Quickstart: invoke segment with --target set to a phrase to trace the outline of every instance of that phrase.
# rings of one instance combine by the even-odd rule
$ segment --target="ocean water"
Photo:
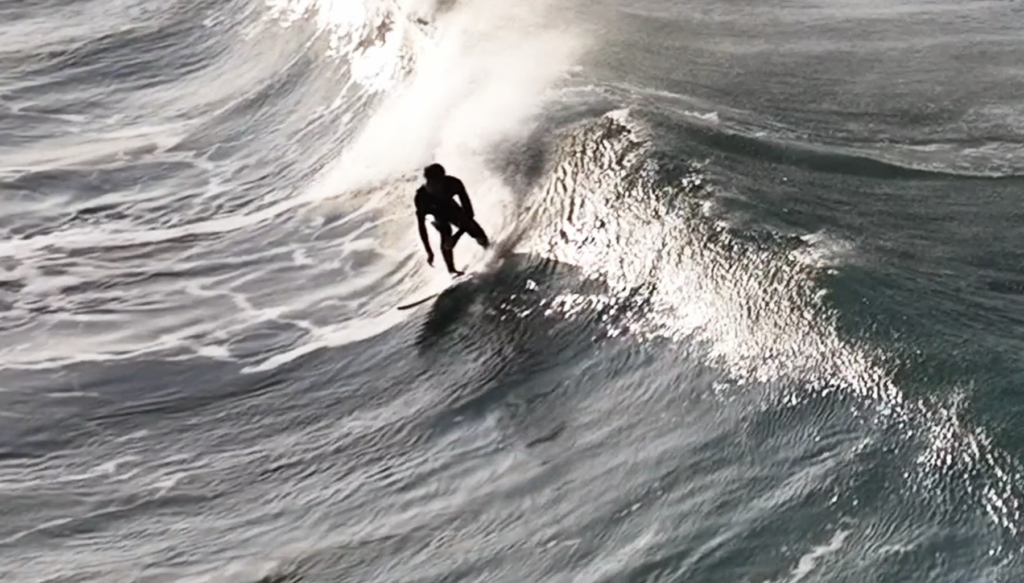
[[[0,0],[0,544],[0,580],[13,583],[600,582],[1018,582],[1024,579],[1024,392],[1024,36],[1024,10],[1017,3],[975,0],[852,1],[506,0]],[[412,196],[423,166],[436,160],[462,179],[496,248],[487,254],[466,237],[456,250],[456,261],[479,275],[452,288],[439,260],[428,267],[416,233]],[[396,306],[433,293],[441,295],[409,311]]]

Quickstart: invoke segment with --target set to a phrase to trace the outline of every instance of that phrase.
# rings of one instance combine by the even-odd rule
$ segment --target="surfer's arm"
[[[418,226],[418,230],[420,237],[428,256],[428,263],[432,265],[433,257],[433,252],[430,245],[426,227],[426,216],[428,213],[428,207],[424,199],[425,193],[422,187],[416,190],[414,201]]]
[[[431,248],[426,227],[426,214],[417,208],[417,215],[418,229],[420,237],[428,257],[428,263],[432,264],[433,258],[433,252]]]
[[[462,181],[458,179],[454,179],[454,189],[459,198],[460,204],[467,214],[469,218],[474,218],[474,211],[467,191]]]

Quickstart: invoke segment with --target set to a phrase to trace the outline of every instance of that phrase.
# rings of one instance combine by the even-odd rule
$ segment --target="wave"
[[[1023,497],[1015,464],[982,427],[974,426],[955,400],[914,397],[900,383],[907,363],[872,336],[845,334],[829,277],[843,268],[841,257],[806,259],[822,247],[844,245],[824,235],[789,237],[740,228],[711,214],[719,193],[711,176],[666,143],[663,124],[703,147],[831,174],[917,181],[937,176],[873,159],[727,132],[721,117],[706,113],[666,121],[664,113],[616,103],[614,92],[572,85],[571,73],[594,39],[555,2],[482,0],[444,3],[383,1],[268,0],[259,11],[206,3],[202,27],[184,27],[203,58],[100,95],[96,103],[110,117],[77,120],[76,132],[25,137],[33,148],[0,154],[9,164],[2,187],[11,197],[0,246],[0,373],[6,386],[73,370],[92,380],[101,365],[131,360],[153,378],[143,396],[95,382],[73,398],[108,400],[87,422],[99,423],[159,412],[180,413],[261,392],[289,371],[333,381],[339,370],[374,369],[376,382],[343,395],[319,391],[296,406],[284,393],[261,405],[266,427],[254,428],[249,411],[231,411],[210,429],[216,441],[236,430],[261,444],[263,430],[287,435],[297,421],[278,412],[299,410],[300,420],[349,397],[383,405],[381,415],[357,419],[335,440],[337,419],[325,419],[305,444],[311,459],[340,451],[362,428],[371,427],[376,451],[409,438],[399,420],[457,440],[453,428],[465,417],[484,417],[515,380],[532,379],[600,341],[661,348],[672,366],[715,379],[681,388],[755,419],[742,427],[780,447],[788,445],[772,431],[844,416],[861,424],[859,442],[817,468],[840,495],[852,487],[859,466],[875,468],[870,457],[895,450],[891,488],[952,501],[968,500],[1012,540],[1019,538]],[[438,160],[469,184],[482,222],[495,239],[516,241],[497,269],[470,286],[456,286],[422,311],[398,313],[396,303],[448,280],[424,265],[408,206],[421,166]],[[168,38],[135,32],[86,45],[77,59],[59,55],[60,67],[83,67],[81,53],[111,60],[108,80],[116,77],[116,60],[146,48],[156,64]],[[456,377],[466,381],[450,393],[406,394],[389,372],[397,345],[427,357],[414,370],[425,379]],[[526,449],[554,440],[567,424],[532,412],[530,431],[522,431]],[[64,116],[56,98],[25,90],[12,112]],[[226,386],[182,389],[178,378],[207,369]],[[162,466],[146,486],[166,493],[181,476]],[[275,577],[285,559],[241,569],[246,578]],[[614,395],[620,411],[650,390],[638,381],[635,393]],[[316,492],[317,502],[358,484],[348,482]],[[86,92],[95,88],[56,84],[46,91]],[[287,547],[280,554],[310,556],[320,551]],[[200,463],[162,460],[189,473]],[[460,260],[476,261],[483,254],[459,249]],[[528,393],[521,398],[551,404],[547,394]],[[841,513],[857,517],[856,503],[842,502]],[[170,12],[189,22],[184,0]],[[40,427],[6,429],[20,439]],[[186,401],[180,391],[208,391]]]
[[[580,270],[579,282],[596,280],[608,288],[599,293],[581,293],[579,289],[553,293],[534,302],[521,313],[540,312],[554,318],[583,318],[612,335],[647,342],[663,340],[700,347],[701,358],[728,371],[730,389],[720,388],[720,399],[733,391],[762,390],[761,405],[780,414],[825,396],[847,401],[870,424],[903,434],[893,446],[915,452],[915,472],[906,476],[908,487],[970,496],[1010,538],[1018,538],[1024,494],[1020,489],[1021,477],[1012,458],[993,445],[985,430],[970,423],[955,405],[907,396],[897,380],[904,365],[881,345],[843,335],[837,311],[829,301],[828,274],[842,265],[809,265],[800,258],[806,245],[772,237],[750,237],[709,216],[707,204],[714,190],[699,166],[675,164],[670,153],[655,149],[656,130],[628,110],[616,110],[561,131],[550,151],[547,170],[537,191],[523,203],[521,219],[531,226],[525,250]],[[528,295],[524,284],[504,290],[518,297]]]

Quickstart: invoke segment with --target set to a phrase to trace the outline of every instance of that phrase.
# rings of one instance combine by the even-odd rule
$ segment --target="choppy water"
[[[0,580],[23,582],[631,581],[656,582],[1021,581],[1023,574],[1024,340],[1022,9],[1010,2],[641,2],[326,0],[77,0],[0,0],[0,547]],[[448,276],[425,265],[410,204],[421,166],[438,160],[467,184],[482,224],[502,248],[490,271],[411,311],[394,307],[443,288]],[[487,259],[468,237],[455,252],[460,265]]]

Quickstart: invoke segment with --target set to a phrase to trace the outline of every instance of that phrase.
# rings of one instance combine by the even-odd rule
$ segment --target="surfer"
[[[429,242],[425,221],[428,214],[433,216],[433,225],[440,234],[442,256],[450,274],[455,276],[464,274],[455,269],[453,261],[453,250],[463,233],[467,233],[476,240],[481,247],[488,248],[490,243],[486,234],[474,218],[474,212],[467,192],[461,180],[448,174],[442,165],[435,163],[424,168],[425,184],[418,188],[415,195],[415,203],[419,234],[427,253],[428,264],[433,266],[434,255]],[[454,201],[454,196],[458,196],[461,206]],[[453,235],[453,226],[458,229]]]

